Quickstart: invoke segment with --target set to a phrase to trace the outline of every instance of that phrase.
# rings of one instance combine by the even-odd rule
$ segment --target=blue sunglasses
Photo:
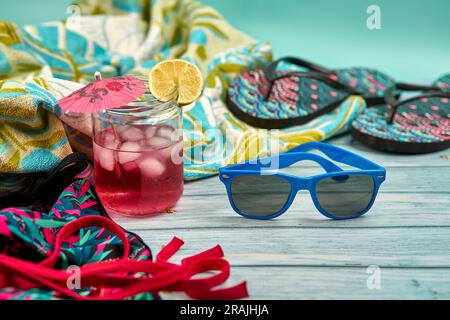
[[[386,172],[384,168],[365,158],[341,148],[328,144],[312,142],[297,147],[277,156],[261,158],[226,167],[220,169],[220,180],[225,184],[229,200],[233,209],[243,217],[262,220],[268,220],[276,218],[288,210],[299,190],[309,190],[314,204],[321,214],[329,218],[339,220],[357,218],[369,211],[375,200],[380,186],[385,180]],[[304,160],[315,161],[327,172],[319,175],[304,178],[282,173],[278,171]],[[332,160],[360,169],[358,170],[344,170],[326,158],[313,153],[307,153],[311,150],[318,150]]]

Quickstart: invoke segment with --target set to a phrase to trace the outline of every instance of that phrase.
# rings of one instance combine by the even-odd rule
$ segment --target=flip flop
[[[393,79],[378,71],[364,68],[356,68],[337,70],[331,70],[299,58],[286,57],[273,62],[267,69],[255,69],[243,73],[232,81],[228,90],[227,104],[230,111],[239,119],[253,126],[268,129],[277,129],[304,124],[336,108],[351,95],[360,95],[371,105],[383,103],[385,90],[394,83]],[[278,71],[280,64],[288,64],[291,70]],[[299,67],[308,70],[304,72],[298,71]]]
[[[356,91],[331,79],[326,74],[315,72],[292,72],[286,71],[271,73],[263,69],[255,69],[243,73],[232,81],[228,90],[227,105],[230,111],[239,119],[252,126],[267,129],[278,129],[303,124],[335,109],[346,99],[351,95],[357,95]]]
[[[357,118],[352,125],[352,136],[357,140],[375,149],[396,153],[409,154],[418,154],[434,152],[450,148],[450,74],[441,78],[432,86],[424,86],[399,83],[387,90],[385,96],[385,104],[381,106],[367,109],[365,113]],[[419,91],[423,94],[399,101],[397,93]]]

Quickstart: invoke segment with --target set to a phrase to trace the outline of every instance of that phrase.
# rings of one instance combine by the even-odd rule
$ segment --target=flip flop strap
[[[439,97],[446,98],[450,98],[450,92],[444,91],[440,87],[434,86],[428,86],[416,85],[404,83],[397,83],[391,87],[386,90],[385,96],[385,100],[386,104],[392,107],[392,111],[387,124],[393,124],[394,119],[397,114],[400,107],[418,99],[427,98]],[[417,91],[423,91],[428,92],[421,95],[417,96],[401,101],[399,101],[396,94],[399,91],[406,91],[410,92]]]
[[[294,72],[278,75],[270,75],[266,74],[269,82],[269,87],[265,94],[264,99],[266,101],[268,100],[272,91],[274,83],[279,80],[286,78],[294,77],[315,79],[316,80],[327,83],[327,84],[336,89],[345,91],[349,94],[354,95],[359,95],[360,93],[354,89],[346,85],[331,79],[326,74],[315,72]]]
[[[270,64],[266,71],[266,74],[275,75],[279,64],[283,62],[293,64],[316,72],[323,73],[330,75],[334,72],[333,71],[322,66],[300,58],[288,56],[287,57],[283,57],[277,60]]]

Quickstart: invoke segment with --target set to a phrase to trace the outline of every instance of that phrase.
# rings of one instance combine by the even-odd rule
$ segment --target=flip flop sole
[[[313,114],[305,116],[289,118],[285,119],[267,119],[254,116],[246,112],[242,111],[229,95],[227,97],[227,107],[235,117],[251,126],[264,129],[281,129],[299,125],[305,124],[315,119],[320,116],[330,112],[339,107],[343,100],[337,101],[318,111]]]
[[[359,131],[352,127],[351,133],[352,137],[356,140],[368,146],[378,150],[392,153],[403,154],[423,154],[436,152],[444,150],[450,148],[450,140],[438,142],[425,143],[403,142],[393,140],[389,140],[363,133]]]

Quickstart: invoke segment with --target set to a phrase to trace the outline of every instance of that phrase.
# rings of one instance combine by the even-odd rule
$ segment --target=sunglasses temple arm
[[[339,162],[362,169],[369,170],[377,170],[381,169],[384,170],[384,168],[375,163],[356,154],[342,148],[329,144],[317,142],[312,142],[304,144],[292,149],[287,153],[307,152],[311,150],[317,150],[321,152],[333,160]]]
[[[249,161],[239,164],[233,165],[227,168],[229,170],[276,170],[283,169],[289,167],[294,164],[301,161],[311,161],[315,162],[321,166],[327,173],[342,172],[344,170],[332,162],[318,155],[311,153],[299,152],[297,153],[289,152],[275,156],[258,159],[255,161]]]
[[[337,172],[341,172],[344,170],[332,162],[318,155],[310,153],[286,153],[279,156],[279,161],[278,165],[281,170],[301,161],[312,161],[318,163],[325,171],[329,173]],[[276,161],[275,159],[271,161]],[[272,157],[275,158],[277,157]],[[273,168],[273,163],[272,166]]]

